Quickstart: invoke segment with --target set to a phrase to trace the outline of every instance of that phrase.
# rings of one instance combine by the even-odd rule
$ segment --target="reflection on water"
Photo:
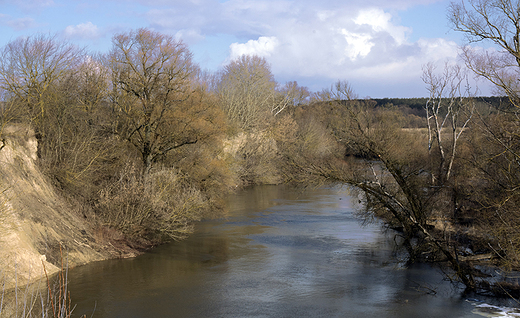
[[[480,317],[473,312],[475,305],[460,298],[458,293],[436,270],[424,265],[405,270],[392,260],[393,247],[391,234],[382,234],[378,225],[363,226],[353,212],[350,198],[345,189],[337,188],[316,189],[303,191],[281,186],[265,186],[252,188],[229,197],[229,213],[226,219],[198,223],[195,234],[187,240],[166,245],[133,259],[105,261],[70,270],[69,276],[72,299],[78,303],[75,314],[90,316],[95,308],[93,317],[424,317]]]

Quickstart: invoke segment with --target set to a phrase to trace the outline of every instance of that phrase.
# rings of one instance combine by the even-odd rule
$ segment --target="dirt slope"
[[[105,252],[101,252],[94,239],[90,234],[91,230],[83,219],[73,213],[71,208],[57,193],[38,169],[35,163],[37,159],[37,142],[33,131],[22,125],[10,125],[3,130],[0,143],[0,219],[0,279],[6,280],[7,288],[26,283],[31,280],[41,277],[44,265],[48,273],[56,272],[61,264],[60,245],[63,251],[64,260],[71,267],[93,261],[105,259],[110,256]]]

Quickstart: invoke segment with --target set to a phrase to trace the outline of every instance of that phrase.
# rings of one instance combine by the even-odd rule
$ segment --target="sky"
[[[57,35],[92,52],[109,52],[114,34],[144,27],[177,37],[188,45],[201,69],[216,71],[231,60],[243,54],[255,54],[265,58],[270,63],[272,72],[278,82],[295,81],[314,92],[329,87],[338,80],[348,81],[358,96],[375,98],[396,97],[406,98],[427,96],[426,86],[421,79],[423,66],[427,63],[437,63],[440,69],[446,61],[461,63],[458,57],[460,45],[464,44],[463,35],[450,29],[446,12],[451,1],[435,0],[187,0],[0,0],[0,47],[19,37],[30,36],[40,33]],[[471,83],[481,95],[491,95],[485,82]]]

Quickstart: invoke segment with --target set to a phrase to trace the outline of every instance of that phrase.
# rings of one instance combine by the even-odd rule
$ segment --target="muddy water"
[[[75,314],[96,317],[419,317],[482,317],[474,313],[475,305],[460,296],[460,291],[442,279],[438,270],[426,266],[404,269],[393,257],[393,234],[382,234],[379,225],[365,225],[355,216],[351,198],[346,190],[334,187],[302,191],[283,186],[263,186],[246,190],[229,197],[229,215],[225,219],[203,222],[198,225],[195,233],[187,240],[163,246],[134,259],[105,261],[69,270],[70,288],[73,300],[77,304]]]

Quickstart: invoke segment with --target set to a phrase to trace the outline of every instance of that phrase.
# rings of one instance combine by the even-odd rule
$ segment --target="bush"
[[[131,244],[142,244],[138,247],[156,244],[169,239],[179,240],[183,238],[192,231],[192,223],[201,219],[209,203],[202,192],[189,184],[184,176],[176,170],[167,168],[155,169],[143,177],[140,170],[134,166],[129,165],[120,172],[119,178],[105,188],[101,190],[99,200],[96,207],[105,225],[116,229],[122,232]]]

